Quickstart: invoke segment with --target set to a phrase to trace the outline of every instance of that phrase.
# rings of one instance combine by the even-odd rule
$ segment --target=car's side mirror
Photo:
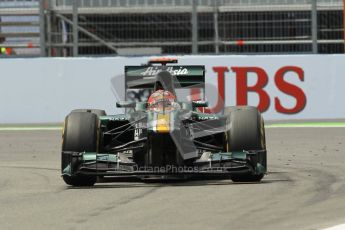
[[[120,102],[116,102],[116,107],[121,108],[135,108],[136,104],[136,102],[126,101],[118,101]]]
[[[207,101],[199,100],[197,101],[192,101],[192,104],[193,108],[202,107],[207,107],[208,106],[208,102]]]

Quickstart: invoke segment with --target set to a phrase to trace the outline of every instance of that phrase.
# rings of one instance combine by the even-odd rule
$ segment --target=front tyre
[[[266,144],[265,139],[265,135],[264,122],[262,117],[259,111],[255,107],[245,106],[240,106],[238,107],[229,107],[225,109],[225,115],[227,115],[230,123],[230,129],[227,131],[226,148],[228,152],[236,151],[251,150],[262,150],[263,152],[260,156],[259,163],[267,170]],[[264,173],[257,174],[247,173],[241,174],[235,174],[231,176],[231,180],[235,182],[259,182],[264,177]]]
[[[98,142],[99,136],[98,132],[99,128],[99,120],[97,115],[93,113],[85,112],[72,112],[66,117],[63,135],[62,151],[87,152],[97,152],[98,148]],[[66,184],[74,186],[93,186],[97,180],[96,176],[77,175],[75,174],[69,175],[63,174],[63,179]],[[72,171],[77,170],[79,166],[79,162],[72,161],[70,157],[66,154],[62,154],[61,163],[61,168],[62,172],[67,166],[71,167]]]

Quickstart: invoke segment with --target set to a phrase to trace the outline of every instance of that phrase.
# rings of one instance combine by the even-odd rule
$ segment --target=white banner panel
[[[345,55],[298,55],[288,56],[283,55],[271,56],[186,56],[178,57],[181,65],[205,65],[207,70],[206,75],[207,88],[206,95],[210,102],[210,107],[215,107],[218,102],[217,93],[222,90],[218,88],[218,79],[224,74],[224,83],[225,105],[244,104],[247,100],[247,104],[256,106],[260,103],[265,119],[314,119],[345,118],[345,107],[343,102],[345,98]],[[26,123],[61,122],[69,111],[76,108],[103,108],[109,113],[116,113],[115,103],[117,99],[112,91],[118,85],[124,88],[124,83],[119,76],[123,75],[124,65],[139,65],[147,62],[150,57],[112,57],[110,58],[53,58],[21,59],[0,59],[0,103],[1,107],[0,118],[0,123]]]

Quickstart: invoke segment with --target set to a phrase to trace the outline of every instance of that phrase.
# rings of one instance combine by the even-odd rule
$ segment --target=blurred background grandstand
[[[6,48],[12,52],[1,57],[44,56],[96,56],[119,55],[184,54],[294,54],[307,53],[344,53],[344,13],[343,0],[73,0],[0,0],[0,46]]]

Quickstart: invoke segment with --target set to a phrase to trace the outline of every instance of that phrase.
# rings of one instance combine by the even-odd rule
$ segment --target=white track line
[[[339,225],[338,225],[328,228],[322,229],[325,230],[345,230],[345,224],[341,224]]]

